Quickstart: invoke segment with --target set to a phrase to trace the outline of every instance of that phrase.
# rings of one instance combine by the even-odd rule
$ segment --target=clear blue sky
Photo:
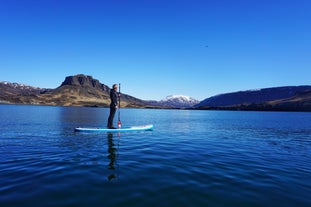
[[[159,100],[169,95],[178,94],[188,95],[200,100],[222,93],[269,87],[293,85],[311,85],[311,0],[305,0],[112,0],[108,1],[102,0],[0,0],[0,81],[16,82],[39,87],[52,88],[58,87],[66,76],[81,74],[89,75],[110,87],[114,83],[122,83],[122,92],[146,100]]]

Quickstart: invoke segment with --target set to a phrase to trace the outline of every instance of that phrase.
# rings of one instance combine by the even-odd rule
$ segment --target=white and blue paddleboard
[[[141,126],[136,126],[120,128],[113,129],[105,128],[87,128],[79,127],[75,128],[75,131],[78,132],[124,132],[141,131],[149,131],[153,129],[153,125],[151,124],[147,125]]]

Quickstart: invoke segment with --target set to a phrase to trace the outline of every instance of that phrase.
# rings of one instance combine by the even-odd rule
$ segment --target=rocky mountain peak
[[[106,91],[109,91],[110,89],[109,87],[105,85],[100,83],[99,80],[95,79],[91,76],[87,75],[79,74],[77,75],[71,76],[67,76],[61,85],[61,87],[64,86],[68,85],[71,86],[78,86],[85,87],[94,88]]]
[[[67,85],[82,86],[99,87],[101,85],[98,80],[95,79],[91,76],[84,75],[82,74],[77,74],[79,75],[71,76],[67,76],[64,81],[61,85],[62,86]]]

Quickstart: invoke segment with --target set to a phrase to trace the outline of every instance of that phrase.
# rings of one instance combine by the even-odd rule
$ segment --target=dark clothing
[[[113,89],[111,89],[110,94],[111,103],[110,106],[110,113],[109,115],[107,127],[109,128],[113,128],[113,121],[114,117],[118,104],[118,96],[117,92]]]
[[[113,123],[114,116],[116,111],[116,108],[111,108],[110,106],[110,114],[109,115],[107,128],[114,128]]]
[[[110,93],[110,97],[111,101],[110,108],[116,108],[118,105],[118,93],[113,89],[111,89]]]

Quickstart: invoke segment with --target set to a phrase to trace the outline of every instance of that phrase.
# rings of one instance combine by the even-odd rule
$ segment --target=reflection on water
[[[73,131],[76,126],[101,127],[106,125],[109,108],[57,107],[0,105],[0,153],[0,206],[48,206],[52,207],[73,206],[133,206],[137,207],[154,206],[305,206],[311,206],[311,152],[311,113],[261,112],[168,110],[148,109],[123,109],[122,122],[137,125],[143,124],[147,121],[156,125],[156,129],[152,132],[122,133],[122,141],[117,133],[78,133]]]
[[[118,177],[117,173],[119,166],[117,162],[118,154],[119,143],[119,139],[120,133],[114,140],[113,133],[107,133],[108,151],[108,156],[107,156],[109,160],[108,169],[111,170],[111,174],[108,176],[108,180],[111,181],[114,179],[117,179]]]

